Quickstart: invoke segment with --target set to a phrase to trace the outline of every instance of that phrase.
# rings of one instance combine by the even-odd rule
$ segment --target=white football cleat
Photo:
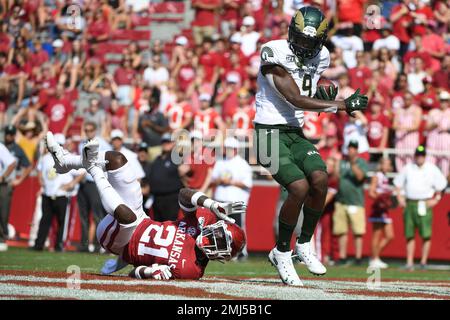
[[[99,164],[98,156],[99,150],[99,144],[98,140],[94,138],[94,139],[88,141],[84,146],[82,150],[82,164],[85,169],[89,172],[90,169],[95,166]]]
[[[104,275],[108,275],[118,271],[128,266],[128,263],[119,258],[115,259],[108,259],[104,264],[101,270],[101,274]]]
[[[380,259],[372,259],[369,263],[369,267],[374,268],[380,269],[384,269],[388,268],[388,264],[387,264]]]
[[[319,260],[314,253],[312,253],[310,244],[311,243],[307,242],[302,244],[296,243],[295,248],[295,252],[294,256],[302,262],[304,262],[308,269],[312,274],[319,275],[323,275],[327,272],[326,268]]]
[[[44,139],[45,144],[47,148],[47,149],[52,156],[54,160],[55,164],[54,167],[57,173],[62,174],[69,172],[72,169],[68,169],[65,162],[65,157],[64,157],[68,152],[61,146],[57,143],[52,132],[48,131]]]
[[[273,266],[277,268],[280,278],[284,284],[294,286],[304,286],[298,275],[294,267],[292,259],[292,251],[284,252],[279,252],[276,247],[271,250],[268,257],[269,261]]]

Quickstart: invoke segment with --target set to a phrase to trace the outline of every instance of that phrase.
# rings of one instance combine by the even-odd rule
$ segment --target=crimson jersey
[[[209,136],[215,135],[215,132],[212,130],[216,128],[216,122],[215,124],[216,119],[220,117],[219,113],[214,109],[213,108],[209,108],[205,110],[201,110],[197,111],[194,117],[194,129],[197,130],[202,133],[203,137],[204,136],[210,137]]]
[[[217,222],[216,216],[208,210],[200,207],[195,214],[187,215],[182,219],[174,221],[157,222],[149,218],[144,219],[135,230],[129,242],[125,247],[123,251],[122,258],[127,262],[135,266],[150,266],[153,264],[167,265],[171,267],[172,276],[176,279],[198,279],[202,277],[208,261],[205,255],[196,249],[196,237],[201,233],[198,226],[201,219],[204,226]]]
[[[237,108],[231,118],[231,126],[233,129],[237,129],[240,131],[245,132],[250,129],[253,129],[253,121],[256,111],[254,107],[255,106],[248,106],[241,108]]]
[[[169,104],[164,111],[165,116],[168,118],[169,126],[173,130],[181,128],[181,127],[183,123],[188,117],[192,116],[192,106],[186,102],[181,102],[183,103],[177,103]]]

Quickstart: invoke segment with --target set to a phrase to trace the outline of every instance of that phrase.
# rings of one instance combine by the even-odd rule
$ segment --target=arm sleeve
[[[446,188],[447,184],[447,182],[446,178],[439,169],[438,167],[434,166],[434,180],[433,178],[434,183],[434,187],[438,192],[442,191]]]
[[[320,58],[319,65],[317,69],[317,73],[320,75],[329,67],[330,63],[330,54],[328,50],[324,47],[322,50]]]
[[[16,162],[16,160],[15,158],[4,145],[0,143],[0,154],[1,160],[3,163],[4,167],[7,167]]]

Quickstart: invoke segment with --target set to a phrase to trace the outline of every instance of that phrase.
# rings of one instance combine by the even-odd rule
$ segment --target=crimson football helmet
[[[201,228],[201,232],[196,241],[197,247],[211,260],[230,260],[238,255],[244,247],[246,242],[245,232],[237,225],[221,220],[213,224]]]

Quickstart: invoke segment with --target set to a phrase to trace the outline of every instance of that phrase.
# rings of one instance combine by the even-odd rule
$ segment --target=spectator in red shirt
[[[31,65],[32,63],[33,68],[41,66],[43,64],[49,60],[49,56],[47,52],[42,47],[41,41],[37,40],[36,39],[33,43],[34,50],[30,55]]]
[[[240,89],[240,78],[238,74],[234,73],[229,73],[226,79],[226,82],[222,90],[217,97],[216,102],[222,106],[222,118],[225,119],[232,117],[235,112],[238,105],[238,93]]]
[[[217,30],[217,12],[221,5],[221,0],[193,0],[191,4],[195,12],[194,22],[192,24],[192,28],[194,40],[197,45],[200,45],[203,41],[205,37],[212,37]]]
[[[213,42],[211,38],[205,38],[202,45],[202,54],[200,55],[199,62],[200,70],[202,77],[202,82],[205,83],[205,82],[214,84],[218,79],[220,71],[222,60],[218,54],[213,50]]]
[[[414,25],[412,29],[412,34],[417,35],[424,35],[426,32],[426,26],[428,25],[428,21],[432,20],[433,18],[433,12],[430,6],[429,6],[424,2],[426,1],[420,0],[422,1],[417,1],[417,6],[415,10],[411,10],[410,15],[411,13],[411,16],[414,20]]]
[[[109,36],[110,29],[108,23],[105,19],[101,10],[99,8],[95,13],[92,18],[88,23],[87,34],[87,38],[89,43],[93,44],[101,42],[108,40]]]
[[[350,88],[351,87],[356,90],[356,89],[360,88],[362,93],[368,93],[368,88],[372,74],[372,72],[368,66],[366,66],[364,58],[364,53],[361,51],[357,51],[356,56],[357,66],[348,70]]]
[[[399,55],[403,57],[408,49],[409,43],[411,39],[410,33],[409,31],[413,24],[413,19],[410,13],[411,9],[415,8],[414,0],[402,0],[402,2],[394,7],[391,12],[390,20],[393,24],[393,33],[400,41],[400,46]]]
[[[433,86],[440,89],[445,89],[446,91],[450,91],[450,55],[446,55],[443,60],[441,69],[434,73],[433,78]]]
[[[51,97],[44,111],[48,119],[48,130],[54,133],[61,133],[66,136],[69,128],[73,122],[73,114],[74,110],[72,106],[70,101],[65,96],[65,92],[63,84],[58,84],[56,88],[56,92],[55,96]]]
[[[422,36],[422,41],[423,51],[429,53],[431,56],[431,71],[435,72],[440,69],[441,65],[440,66],[440,61],[448,54],[449,50],[449,45],[445,41],[444,37],[442,35],[434,33],[434,32],[429,22],[426,26],[426,30],[425,35]]]
[[[133,100],[131,100],[132,84],[133,80],[137,72],[132,68],[132,60],[129,56],[128,58],[123,59],[121,67],[117,68],[114,74],[114,80],[117,86],[117,97],[121,105],[129,106]]]
[[[349,22],[353,23],[354,31],[354,35],[360,36],[362,31],[362,25],[364,14],[364,6],[365,0],[336,0],[337,8],[338,12],[337,13],[339,22]]]
[[[387,116],[383,114],[382,109],[383,104],[381,100],[375,98],[372,102],[370,108],[370,112],[366,116],[368,122],[367,127],[367,136],[370,148],[384,149],[388,147],[388,139],[389,129],[391,125],[389,120]],[[381,153],[372,153],[370,157],[370,162],[377,162],[382,155]]]
[[[237,31],[238,20],[240,17],[240,7],[246,2],[243,0],[224,0],[222,10],[223,8],[223,12],[221,15],[221,24],[220,26],[222,35],[227,38],[232,34]]]
[[[188,179],[187,181],[188,187],[194,189],[198,190],[202,192],[206,192],[211,182],[212,176],[213,167],[215,162],[214,157],[211,151],[205,147],[203,147],[203,143],[202,136],[198,131],[193,131],[191,134],[191,154],[187,156],[190,158],[185,162],[189,163],[190,170],[187,175]]]
[[[439,106],[439,102],[437,98],[437,93],[438,93],[436,89],[433,85],[432,82],[433,82],[432,77],[428,75],[422,80],[425,89],[421,95],[420,93],[417,97],[417,101],[418,100],[424,112],[424,114],[427,114],[431,109],[438,108]]]

